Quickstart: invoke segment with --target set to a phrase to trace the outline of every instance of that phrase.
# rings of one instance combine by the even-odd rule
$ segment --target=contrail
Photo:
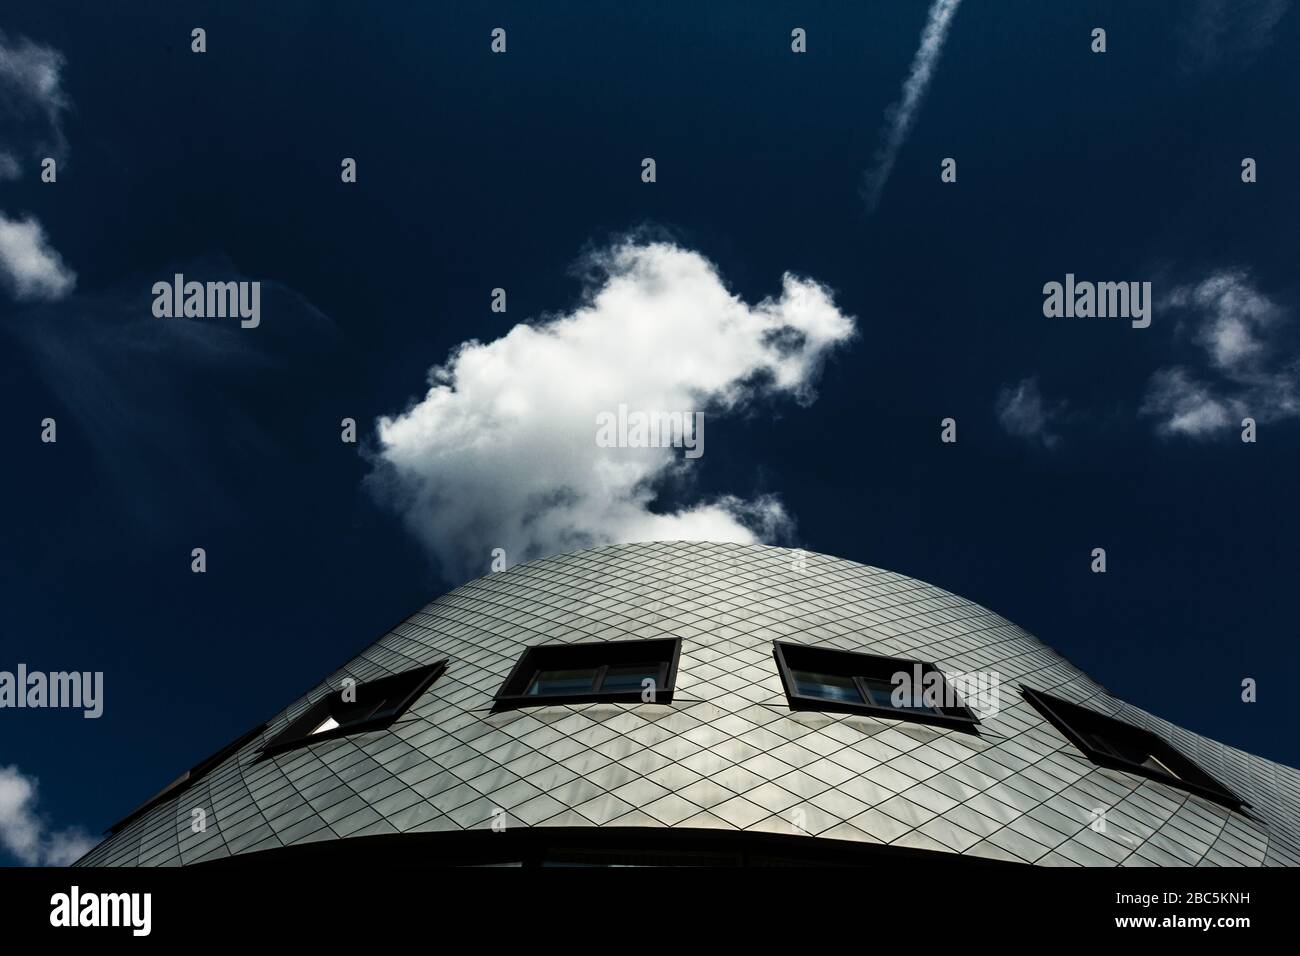
[[[923,98],[940,55],[953,17],[962,0],[933,0],[908,76],[903,83],[901,97],[886,110],[885,141],[875,154],[872,168],[865,173],[862,193],[870,212],[875,210],[901,147],[910,131],[915,114]]]

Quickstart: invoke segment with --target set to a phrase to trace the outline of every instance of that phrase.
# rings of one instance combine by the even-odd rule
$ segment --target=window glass
[[[653,686],[658,687],[661,682],[659,665],[651,663],[642,664],[610,666],[607,670],[601,685],[601,691],[638,691],[644,688],[643,682],[647,679],[653,681]]]
[[[1177,779],[1179,774],[1177,774],[1157,758],[1153,755],[1148,755],[1141,763],[1142,766],[1155,771],[1166,774]]]
[[[312,734],[317,734],[340,727],[339,722],[332,716],[327,718],[311,731]]]
[[[650,702],[644,693],[647,681],[651,682],[654,702],[671,703],[680,640],[675,638],[652,638],[638,640],[542,645],[526,648],[494,697],[493,710],[554,705],[561,702],[606,701],[637,704]]]
[[[594,689],[597,672],[597,668],[582,668],[580,669],[548,670],[538,671],[528,688],[526,693],[533,696],[572,694],[590,691]]]
[[[1096,764],[1142,774],[1199,794],[1235,810],[1250,806],[1167,742],[1149,730],[1103,714],[1079,704],[1022,687],[1023,697]]]
[[[797,693],[803,696],[856,703],[862,703],[863,699],[854,680],[848,676],[799,670],[791,670]]]
[[[344,693],[349,688],[336,688],[319,697],[307,710],[264,744],[261,750],[264,758],[300,746],[359,732],[383,729],[399,718],[429,687],[446,670],[446,660],[350,686],[351,693]]]
[[[1143,765],[1147,760],[1152,759],[1150,748],[1145,746],[1140,741],[1127,740],[1117,735],[1101,732],[1095,732],[1089,733],[1085,731],[1081,734],[1089,742],[1099,750],[1132,763]],[[1158,766],[1150,769],[1160,769]]]
[[[961,700],[947,683],[942,672],[932,664],[853,651],[776,641],[773,650],[792,710],[800,710],[859,713],[883,718],[949,726],[978,735],[979,718]],[[901,673],[909,679],[901,688],[913,694],[896,707],[893,699],[900,688],[894,684]],[[934,702],[925,699],[927,694],[934,694]]]
[[[871,701],[875,706],[886,707],[918,713],[936,713],[936,708],[923,705],[918,701],[914,707],[910,701],[906,701],[901,705],[895,705],[893,698],[895,687],[892,680],[875,677],[866,677],[862,679],[871,696]]]

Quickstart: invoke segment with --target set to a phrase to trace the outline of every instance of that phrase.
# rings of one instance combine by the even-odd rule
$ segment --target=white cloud
[[[1157,430],[1163,434],[1202,438],[1239,426],[1245,416],[1262,422],[1300,416],[1300,360],[1286,355],[1275,340],[1286,325],[1283,308],[1255,288],[1246,272],[1225,269],[1198,283],[1176,287],[1168,298],[1169,306],[1192,313],[1193,339],[1205,355],[1205,367],[1199,373],[1181,365],[1160,369],[1152,377],[1140,412],[1157,419]]]
[[[67,151],[62,126],[63,113],[70,108],[70,100],[63,87],[62,76],[65,59],[59,51],[24,38],[11,40],[0,31],[0,118],[4,124],[8,142],[24,142],[29,155],[37,160],[50,156],[61,160]],[[0,163],[0,178],[15,178],[19,171],[15,156],[8,150],[9,163]]]
[[[75,828],[51,830],[48,824],[37,812],[38,780],[22,773],[17,766],[0,766],[0,846],[25,865],[67,866],[91,849],[95,841],[81,830]]]
[[[1041,443],[1050,449],[1059,443],[1059,437],[1050,430],[1050,426],[1058,419],[1063,409],[1063,405],[1049,407],[1044,401],[1036,377],[1029,377],[1012,386],[1002,386],[996,405],[998,420],[1009,435]]]
[[[875,211],[900,150],[910,131],[917,111],[922,102],[943,48],[950,26],[961,0],[934,0],[929,10],[926,23],[908,75],[904,82],[900,98],[887,109],[883,144],[876,152],[872,168],[865,176],[863,192],[869,211]]]
[[[1247,275],[1239,271],[1222,271],[1195,285],[1178,287],[1169,295],[1169,304],[1174,307],[1194,310],[1204,317],[1197,337],[1215,365],[1226,372],[1247,371],[1265,355],[1266,346],[1259,336],[1275,323],[1282,313],[1278,306],[1252,286]]]
[[[23,219],[10,219],[0,211],[0,276],[14,298],[21,301],[37,299],[54,300],[62,298],[71,292],[77,275],[65,265],[59,253],[49,245],[43,227],[34,217],[28,216]]]
[[[713,415],[743,409],[759,399],[783,394],[806,404],[827,353],[854,335],[854,320],[837,310],[827,289],[813,281],[785,274],[780,297],[749,305],[728,291],[712,263],[699,254],[672,244],[628,240],[590,257],[588,287],[579,308],[535,324],[519,324],[494,342],[467,341],[431,372],[429,392],[404,414],[379,419],[379,450],[371,488],[396,508],[453,580],[484,572],[492,548],[504,548],[511,563],[601,543],[664,539],[771,540],[789,529],[790,519],[776,498],[723,496],[676,507],[664,503],[669,492],[685,493],[698,468],[719,452],[707,428]],[[690,463],[670,448],[603,448],[596,446],[596,416],[622,405],[649,412],[706,411],[705,456]]]
[[[1238,405],[1234,400],[1217,396],[1211,387],[1198,380],[1184,367],[1160,369],[1153,375],[1141,411],[1146,414],[1160,418],[1157,428],[1162,434],[1202,437],[1221,431],[1240,419],[1235,417]]]
[[[58,51],[23,38],[12,41],[0,31],[0,115],[9,148],[0,153],[0,180],[13,179],[21,175],[22,165],[11,144],[23,142],[25,151],[35,162],[48,156],[61,160],[67,149],[62,127],[62,114],[71,106],[62,84],[63,57]],[[71,292],[76,274],[66,267],[57,251],[50,247],[41,224],[31,215],[13,220],[0,210],[0,278],[17,300],[59,299]]]

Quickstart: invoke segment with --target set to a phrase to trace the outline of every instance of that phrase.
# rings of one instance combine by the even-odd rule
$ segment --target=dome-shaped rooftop
[[[1031,634],[979,605],[910,577],[832,557],[772,547],[692,542],[657,542],[604,547],[546,558],[469,582],[431,602],[266,725],[204,763],[129,818],[80,862],[87,865],[189,864],[266,851],[403,853],[419,845],[429,862],[572,853],[598,860],[659,852],[708,853],[712,862],[755,852],[783,855],[932,852],[983,860],[1083,865],[1300,864],[1300,773],[1171,725],[1115,698]],[[791,685],[802,646],[936,665],[954,686],[977,675],[980,700],[965,700],[979,720],[893,718],[862,706],[797,709]],[[673,679],[654,700],[500,699],[509,677],[528,695],[516,666],[529,647],[675,639]],[[1108,758],[1089,714],[1112,715],[1152,742],[1145,752]],[[383,704],[357,725],[321,709],[347,686],[346,677]],[[1198,771],[1234,800],[1196,786]],[[776,644],[794,645],[784,675]],[[828,668],[868,658],[824,656]]]

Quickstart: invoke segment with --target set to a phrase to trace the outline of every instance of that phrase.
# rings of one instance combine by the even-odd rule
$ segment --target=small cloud
[[[596,443],[597,416],[621,406],[657,412],[705,411],[708,424],[714,414],[743,411],[763,399],[786,396],[807,404],[826,355],[854,335],[854,319],[839,312],[825,286],[787,273],[778,296],[750,305],[728,290],[714,265],[699,253],[665,242],[628,240],[588,258],[587,291],[577,309],[531,324],[519,324],[493,342],[466,341],[429,374],[430,386],[425,396],[399,415],[379,419],[379,448],[368,484],[380,499],[399,513],[452,581],[482,572],[493,548],[504,548],[511,563],[602,543],[673,539],[751,542],[778,538],[790,529],[790,518],[776,498],[726,495],[681,503],[712,448],[697,462],[686,462],[671,447],[605,448]]]
[[[1140,413],[1157,419],[1157,431],[1164,435],[1204,438],[1239,425],[1243,417],[1252,417],[1261,422],[1300,416],[1300,360],[1286,358],[1277,340],[1287,325],[1283,308],[1257,289],[1246,272],[1239,270],[1222,270],[1197,283],[1176,287],[1167,300],[1171,307],[1191,312],[1192,339],[1204,354],[1203,368],[1197,370],[1182,364],[1157,370],[1151,378]]]
[[[1240,420],[1236,418],[1238,403],[1233,399],[1217,396],[1208,385],[1195,379],[1189,371],[1181,366],[1158,370],[1153,376],[1141,409],[1141,414],[1160,418],[1156,428],[1161,434],[1203,437],[1218,432]]]
[[[0,211],[0,276],[13,298],[20,301],[41,300],[57,300],[69,295],[75,284],[76,274],[65,265],[59,253],[50,246],[42,226],[34,217],[29,216],[23,219],[11,219]]]
[[[30,866],[67,866],[85,854],[97,842],[78,827],[53,830],[37,810],[38,798],[38,780],[21,772],[17,766],[0,766],[0,847],[24,864]]]
[[[1195,310],[1204,316],[1197,338],[1217,367],[1228,373],[1246,370],[1265,357],[1266,347],[1260,336],[1281,317],[1283,310],[1252,286],[1247,275],[1240,271],[1222,271],[1195,285],[1176,287],[1169,297],[1169,304],[1176,308]]]
[[[1050,430],[1053,423],[1059,420],[1064,411],[1065,403],[1050,406],[1044,401],[1036,377],[1029,377],[1012,386],[1002,386],[995,407],[999,422],[1008,434],[1033,442],[1040,442],[1044,447],[1051,448],[1056,446],[1061,439]]]

